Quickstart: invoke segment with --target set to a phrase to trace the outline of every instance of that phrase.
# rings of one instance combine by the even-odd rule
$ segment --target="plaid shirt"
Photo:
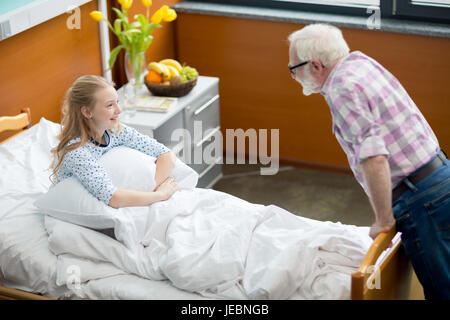
[[[360,163],[366,158],[378,155],[386,155],[390,166],[392,189],[403,179],[430,160],[439,150],[439,145],[436,137],[426,120],[400,83],[393,75],[377,62],[359,51],[354,51],[336,65],[323,85],[321,93],[325,98],[330,108],[333,121],[332,130],[347,156],[351,168],[357,180],[368,194]]]

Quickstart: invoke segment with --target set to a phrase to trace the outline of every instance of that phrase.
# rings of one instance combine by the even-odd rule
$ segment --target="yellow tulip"
[[[162,21],[163,17],[163,13],[162,13],[161,9],[159,9],[152,15],[151,20],[151,22],[154,24],[158,24]]]
[[[152,4],[152,0],[142,0],[142,4],[146,7],[150,7]]]
[[[169,9],[166,15],[163,20],[167,22],[170,22],[176,19],[177,17],[177,15],[174,9]]]
[[[165,18],[167,14],[169,9],[170,9],[167,5],[163,5],[159,10],[161,10],[163,18]]]
[[[103,16],[102,12],[98,11],[94,11],[90,12],[90,15],[92,19],[98,22],[102,20],[103,20]]]
[[[131,6],[133,2],[133,0],[122,0],[122,2],[120,3],[122,7],[124,10],[128,10]]]

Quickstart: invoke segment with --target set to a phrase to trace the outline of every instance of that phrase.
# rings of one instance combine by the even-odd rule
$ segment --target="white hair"
[[[297,55],[300,61],[308,61],[312,59],[318,59],[326,66],[328,66],[337,60],[347,55],[350,50],[346,42],[343,37],[341,30],[331,25],[323,24],[312,24],[290,34],[288,38],[291,46],[294,45],[296,50]]]

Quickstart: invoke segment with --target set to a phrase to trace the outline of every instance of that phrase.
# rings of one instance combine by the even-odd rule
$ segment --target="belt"
[[[393,202],[399,198],[406,191],[412,189],[407,185],[410,184],[414,185],[416,184],[428,176],[444,164],[447,157],[443,151],[440,151],[435,159],[426,164],[425,166],[417,170],[410,175],[406,178],[401,181],[393,190],[392,195],[392,200]]]

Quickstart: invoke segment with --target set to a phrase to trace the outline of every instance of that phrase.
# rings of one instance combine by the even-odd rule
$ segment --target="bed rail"
[[[397,233],[395,227],[388,232],[384,232],[379,234],[374,241],[359,268],[358,271],[352,274],[351,287],[351,300],[401,299],[423,299],[423,294],[421,286],[401,245],[400,233]],[[380,257],[380,261],[376,262]]]
[[[1,286],[0,287],[0,300],[55,300],[41,295],[28,292],[16,289],[9,288]]]
[[[30,108],[25,108],[21,110],[21,113],[15,116],[4,116],[0,117],[0,132],[11,130],[23,130],[31,127],[31,113]],[[3,143],[11,139],[23,131],[15,134],[0,142]]]

